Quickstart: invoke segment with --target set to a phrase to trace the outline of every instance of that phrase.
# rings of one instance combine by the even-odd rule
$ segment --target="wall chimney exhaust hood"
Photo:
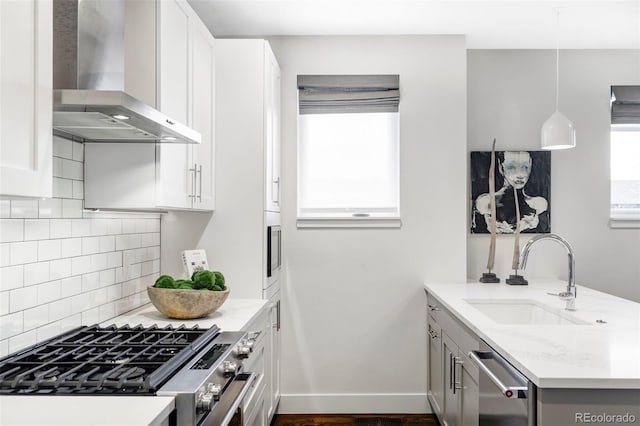
[[[172,119],[161,112],[124,92],[125,70],[124,26],[126,9],[125,0],[53,0],[53,85],[53,124],[54,134],[85,142],[151,142],[200,144],[202,139],[200,133]]]

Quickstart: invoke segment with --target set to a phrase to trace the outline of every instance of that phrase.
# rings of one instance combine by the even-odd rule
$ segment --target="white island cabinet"
[[[128,2],[126,12],[126,49],[125,89],[129,94],[158,109],[172,118],[198,131],[202,137],[202,144],[175,144],[171,143],[145,144],[92,143],[85,146],[85,208],[152,211],[165,210],[213,210],[215,206],[214,190],[215,142],[215,71],[214,38],[186,0],[164,0],[162,1]]]
[[[579,285],[575,311],[565,311],[565,302],[555,295],[566,286],[566,282],[530,282],[528,286],[474,283],[458,284],[426,284],[427,299],[428,399],[440,422],[449,426],[478,424],[478,415],[483,409],[478,387],[480,371],[467,355],[485,344],[535,386],[532,417],[539,426],[568,426],[580,423],[605,424],[622,423],[629,419],[640,422],[640,304],[590,289]],[[537,307],[542,313],[527,315],[527,306]]]
[[[22,1],[0,1],[0,197],[52,197],[52,1],[20,0]]]

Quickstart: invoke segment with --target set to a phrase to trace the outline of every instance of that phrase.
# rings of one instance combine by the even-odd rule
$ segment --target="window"
[[[610,215],[612,226],[617,227],[640,227],[640,86],[612,86],[612,95],[610,145],[611,152],[610,177]]]
[[[400,226],[399,213],[399,99],[398,76],[299,76],[298,191],[298,227],[344,226],[395,227]]]

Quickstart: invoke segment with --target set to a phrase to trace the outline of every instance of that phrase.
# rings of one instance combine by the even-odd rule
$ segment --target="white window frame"
[[[640,208],[613,208],[610,202],[609,211],[609,218],[610,216],[609,224],[611,228],[640,228]],[[632,131],[637,132],[640,136],[640,125],[636,124],[612,124],[610,132],[611,139],[613,139],[613,133],[621,131]],[[610,175],[610,189],[612,182],[612,175]],[[610,140],[610,151],[612,148],[612,140]],[[613,164],[611,164],[611,174],[613,171]]]
[[[297,228],[400,228],[402,224],[400,214],[400,127],[400,113],[398,112],[397,120],[396,151],[397,188],[396,193],[397,199],[396,203],[397,207],[391,211],[385,212],[380,208],[377,212],[354,208],[350,209],[322,209],[324,212],[304,212],[300,206],[301,194],[301,169],[303,166],[301,156],[301,143],[302,145],[300,116],[298,116],[298,127],[297,150],[298,154],[297,179],[298,185]]]

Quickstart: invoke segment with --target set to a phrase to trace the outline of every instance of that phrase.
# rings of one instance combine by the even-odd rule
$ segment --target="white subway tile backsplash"
[[[82,238],[67,238],[61,240],[61,253],[63,257],[69,257],[80,256],[82,253]]]
[[[10,353],[18,351],[37,343],[37,334],[35,330],[32,330],[27,332],[13,337],[8,340],[8,349]]]
[[[49,321],[57,321],[63,318],[70,316],[73,312],[71,308],[71,298],[65,298],[53,302],[49,304]]]
[[[49,322],[49,305],[45,305],[37,306],[36,307],[24,310],[24,330],[33,330]]]
[[[50,236],[50,224],[49,220],[39,219],[24,219],[24,241],[33,240],[39,240],[48,239]]]
[[[100,237],[83,237],[82,240],[82,253],[83,255],[99,253],[100,251]]]
[[[33,242],[22,242],[10,243],[10,263],[14,265],[23,264],[38,261],[38,241]]]
[[[24,219],[0,219],[0,242],[4,243],[8,242],[23,241],[24,239]]]
[[[63,177],[62,163],[63,159],[59,157],[53,157],[53,161],[52,165],[53,169],[53,177]]]
[[[52,260],[50,263],[50,279],[54,280],[64,278],[71,276],[71,258],[64,258],[62,259]]]
[[[42,240],[38,241],[38,260],[41,261],[61,258],[62,249],[61,251],[61,239],[56,239],[54,240]]]
[[[73,146],[74,142],[68,139],[57,137],[53,137],[53,154],[55,157],[59,157],[67,159],[73,159]]]
[[[105,321],[117,315],[116,312],[116,304],[112,302],[111,302],[100,306],[99,312],[100,322]]]
[[[122,233],[122,219],[112,219],[108,221],[107,226],[107,234],[109,235],[113,235]]]
[[[59,177],[53,177],[53,196],[57,199],[68,198],[72,198],[73,194],[73,182],[71,179],[67,179]]]
[[[119,212],[92,212],[83,210],[84,181],[83,177],[84,144],[53,136],[53,198],[37,200],[0,200],[0,357],[83,324],[98,323],[147,303],[146,286],[151,285],[160,272],[160,215]]]
[[[108,226],[109,220],[100,218],[91,218],[91,236],[103,236],[108,234]]]
[[[45,282],[50,279],[50,262],[47,261],[43,262],[32,263],[24,265],[24,285],[28,286]]]
[[[61,280],[61,296],[64,298],[69,298],[76,295],[80,294],[82,290],[82,276],[76,276],[64,279]]]
[[[36,329],[37,337],[38,342],[54,337],[60,334],[62,330],[61,329],[61,324],[58,322],[54,322],[45,325]]]
[[[72,180],[72,197],[75,199],[83,199],[84,192],[83,181]]]
[[[38,200],[11,200],[11,218],[38,218]]]
[[[64,199],[62,201],[62,217],[67,218],[82,218],[83,200]]]
[[[84,159],[84,146],[82,143],[74,142],[72,149],[73,149],[72,156],[73,160],[82,162]]]
[[[0,267],[4,267],[10,265],[11,263],[11,250],[10,243],[0,243]]]
[[[17,288],[22,287],[24,282],[23,279],[23,274],[24,268],[21,264],[16,266],[4,267],[0,268],[0,291],[5,291]]]
[[[9,302],[9,292],[7,291],[2,291],[4,292],[0,292],[0,317],[1,317],[10,313]]]
[[[76,313],[80,313],[90,308],[91,306],[89,302],[89,298],[88,293],[81,293],[71,297],[71,306],[72,312]]]
[[[83,163],[77,161],[62,159],[61,162],[62,169],[62,173],[61,177],[69,179],[78,180],[83,180]]]
[[[91,266],[91,270],[94,271],[98,271],[103,270],[108,268],[108,254],[93,254],[95,255],[91,255],[91,261],[90,259]]]
[[[23,311],[18,312],[0,317],[0,340],[8,338],[14,336],[23,332]]]
[[[107,253],[107,268],[115,268],[122,267],[123,265],[122,252],[114,252],[112,253]]]
[[[95,290],[99,287],[100,281],[100,275],[99,271],[94,273],[86,274],[82,276],[82,292],[87,292]]]
[[[115,236],[103,236],[98,238],[100,238],[99,248],[100,252],[104,253],[105,252],[111,252],[115,251]]]
[[[92,235],[91,228],[92,223],[92,219],[72,219],[71,225],[72,237],[79,237],[90,236]]]
[[[48,218],[60,218],[62,215],[62,200],[58,198],[51,198],[49,199],[43,199],[38,201],[39,209],[39,219]],[[54,185],[54,197],[55,195],[55,183]]]
[[[100,319],[100,310],[97,306],[96,308],[90,309],[82,312],[82,323],[85,324],[93,324],[101,322]]]
[[[58,281],[53,281],[42,284],[36,286],[38,292],[37,296],[38,304],[43,304],[52,302],[61,298],[61,280],[56,280]]]
[[[37,289],[33,286],[15,289],[10,291],[10,312],[15,312],[22,311],[30,307],[37,305]]]
[[[72,275],[78,275],[87,273],[91,271],[91,255],[81,256],[72,258],[71,262]]]
[[[50,238],[67,238],[72,236],[71,231],[71,224],[73,219],[50,219]]]
[[[115,276],[115,269],[109,269],[98,272],[100,273],[99,281],[99,285],[100,287],[104,287],[113,285],[116,281]]]
[[[122,233],[125,234],[130,234],[136,232],[136,219],[122,219]]]
[[[10,204],[10,200],[0,200],[0,218],[10,218],[11,209]]]

